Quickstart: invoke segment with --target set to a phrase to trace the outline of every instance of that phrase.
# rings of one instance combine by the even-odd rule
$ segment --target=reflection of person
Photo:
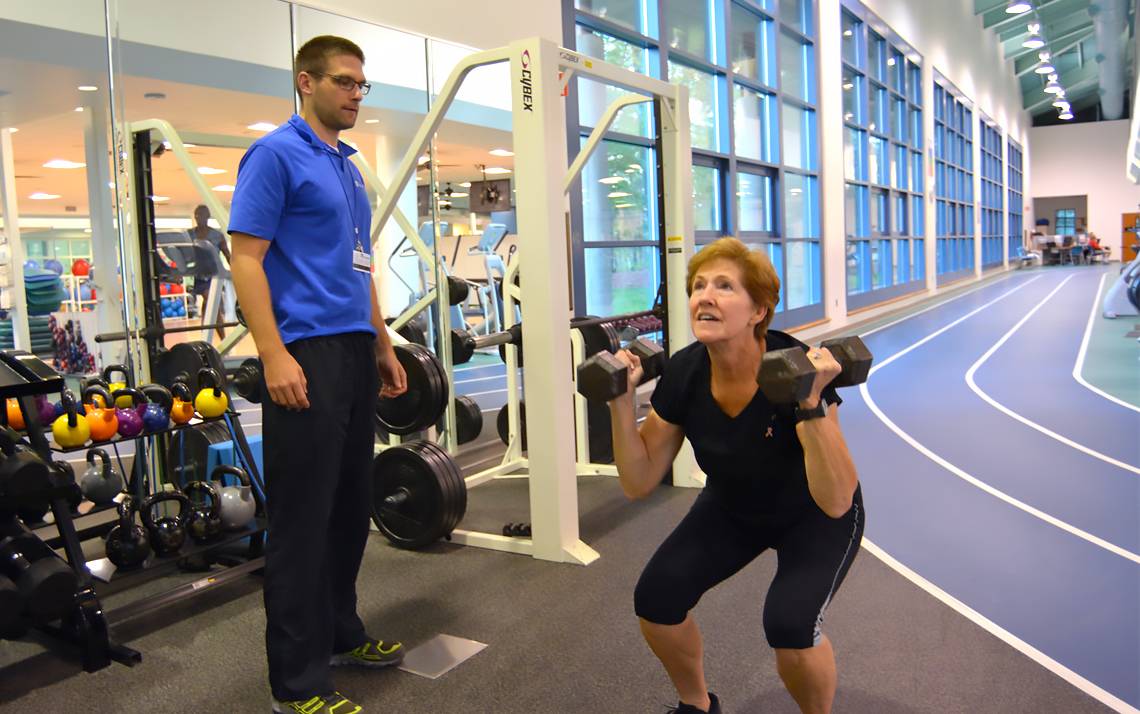
[[[717,698],[707,690],[702,660],[703,643],[691,611],[705,592],[739,571],[769,547],[778,553],[778,566],[764,603],[763,622],[768,644],[775,649],[778,673],[803,712],[829,712],[837,684],[832,645],[821,629],[824,615],[860,546],[864,517],[857,475],[836,415],[841,401],[830,382],[841,369],[827,349],[807,347],[787,334],[767,329],[779,295],[779,280],[766,256],[729,237],[714,242],[691,260],[687,276],[691,325],[697,341],[673,355],[652,396],[652,409],[639,430],[635,422],[634,387],[640,378],[639,360],[626,350],[618,357],[631,367],[629,392],[611,402],[615,458],[623,491],[632,498],[646,496],[657,486],[687,437],[708,482],[689,512],[657,550],[640,577],[633,599],[644,637],[665,668],[680,696],[679,712],[721,711]],[[757,388],[756,377],[765,350],[802,347],[817,370],[810,397],[797,405],[772,405]]]
[[[334,690],[329,666],[346,664],[376,667],[398,664],[403,658],[402,644],[369,636],[357,612],[356,580],[369,530],[375,404],[382,377],[384,397],[396,396],[406,390],[406,377],[397,360],[380,311],[370,269],[369,233],[371,213],[361,174],[348,158],[356,151],[337,138],[354,125],[363,94],[369,87],[363,76],[363,52],[343,37],[319,36],[299,48],[294,74],[302,112],[254,143],[241,160],[229,228],[233,239],[232,271],[242,310],[263,362],[265,388],[271,398],[262,403],[268,518],[264,595],[267,623],[266,646],[274,712],[347,713],[360,710]]]
[[[227,263],[232,259],[224,235],[207,224],[211,216],[208,206],[198,205],[194,212],[194,225],[189,232],[195,247],[195,269],[192,293],[195,298],[200,297],[205,305],[212,282],[222,272],[222,266],[215,253],[225,256]],[[215,330],[220,338],[224,337],[224,330],[219,327]]]

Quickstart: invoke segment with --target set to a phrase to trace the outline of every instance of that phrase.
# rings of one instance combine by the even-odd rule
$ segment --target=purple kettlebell
[[[37,395],[36,401],[39,423],[44,426],[50,427],[57,416],[54,405],[43,395]]]
[[[124,438],[132,438],[139,435],[143,430],[143,421],[141,412],[147,401],[145,396],[135,388],[124,388],[114,391],[111,398],[117,402],[120,396],[131,398],[131,405],[125,408],[121,407],[116,407],[115,411],[118,422],[118,433]]]

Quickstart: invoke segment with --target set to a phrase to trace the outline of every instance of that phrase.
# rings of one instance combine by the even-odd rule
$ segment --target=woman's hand
[[[822,391],[842,370],[840,365],[829,350],[823,347],[816,347],[808,350],[807,357],[815,368],[816,372],[811,391],[807,399],[798,403],[801,408],[810,409],[817,406],[821,397]]]

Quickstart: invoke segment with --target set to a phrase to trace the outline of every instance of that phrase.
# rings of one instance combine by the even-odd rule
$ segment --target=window
[[[763,232],[772,233],[774,229],[772,190],[773,181],[771,175],[759,175],[741,171],[737,175],[737,192],[739,211],[739,224],[741,233]]]
[[[1007,241],[1007,251],[1010,258],[1017,257],[1022,246],[1023,235],[1022,190],[1022,151],[1019,145],[1012,141],[1008,141],[1008,195],[1007,210],[1008,214]]]
[[[699,165],[694,165],[692,173],[693,198],[694,202],[694,230],[699,231],[719,231],[722,227],[722,219],[720,180],[720,172],[716,167]]]
[[[775,81],[771,71],[775,68],[773,22],[743,8],[735,3],[731,5],[731,17],[732,34],[730,50],[733,72],[769,86],[775,86]]]
[[[615,37],[580,26],[576,27],[578,51],[636,72],[648,74],[648,50]],[[627,92],[618,88],[582,77],[578,83],[579,107],[579,121],[582,126],[594,127],[610,103]],[[651,106],[646,103],[623,107],[611,125],[611,131],[649,137],[651,122]]]
[[[693,148],[719,151],[719,140],[717,102],[717,79],[714,75],[686,65],[670,61],[668,65],[668,82],[682,84],[689,88],[689,108],[691,127],[691,142]]]
[[[654,151],[648,147],[603,139],[582,170],[583,216],[583,237],[585,241],[655,241],[657,232],[656,176],[651,167],[655,166]]]
[[[671,48],[691,54],[705,60],[712,60],[710,37],[712,24],[709,12],[710,3],[688,0],[662,0],[667,24],[667,32],[666,41]]]
[[[936,177],[935,188],[937,213],[936,257],[937,275],[953,278],[972,271],[974,266],[974,207],[972,147],[973,143],[973,112],[945,80],[939,79],[935,84]]]
[[[586,309],[588,314],[611,315],[648,309],[653,303],[660,281],[659,256],[656,246],[640,246],[636,247],[597,247],[584,251],[584,258],[586,274],[591,287],[586,296]]]
[[[814,69],[814,47],[785,32],[779,36],[779,57],[781,89],[784,94],[808,103],[814,103],[815,74]]]
[[[773,95],[748,88],[737,84],[734,88],[734,141],[736,154],[741,157],[772,163],[778,162],[778,142],[774,141],[776,123],[775,110],[776,101]]]
[[[654,28],[648,27],[645,16],[644,7],[642,0],[576,0],[575,5],[578,9],[609,21],[649,35],[654,34]]]
[[[1075,209],[1057,209],[1055,216],[1055,229],[1057,235],[1068,236],[1073,236],[1076,231],[1076,213]]]
[[[785,103],[783,107],[782,119],[784,158],[784,165],[807,170],[817,169],[817,159],[815,155],[815,112]]]
[[[981,156],[981,193],[979,200],[981,216],[981,236],[982,264],[984,268],[1002,265],[1004,261],[1002,226],[1004,203],[1002,183],[1003,175],[1002,146],[1001,132],[991,120],[983,116],[980,128],[981,140],[980,144]]]

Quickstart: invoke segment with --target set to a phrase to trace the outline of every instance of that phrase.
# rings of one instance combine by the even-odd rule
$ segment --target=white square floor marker
[[[399,669],[414,674],[431,679],[436,679],[487,647],[486,644],[472,640],[444,634],[440,634],[407,652]]]

